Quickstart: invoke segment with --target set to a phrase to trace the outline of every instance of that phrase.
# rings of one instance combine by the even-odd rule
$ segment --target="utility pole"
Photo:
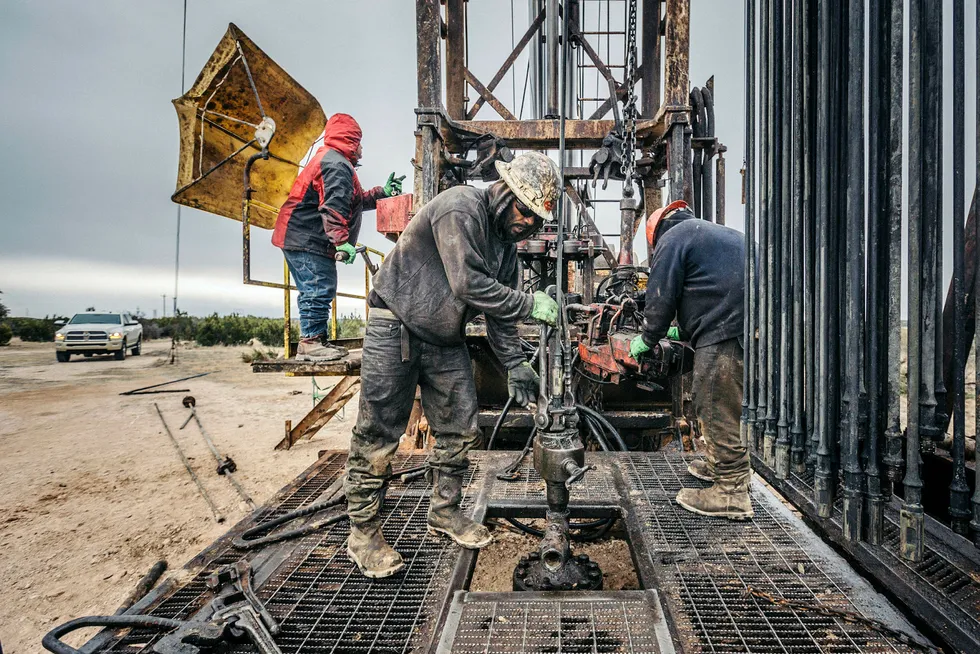
[[[167,296],[166,294],[162,294],[163,302],[163,314],[162,314],[165,319],[166,316],[166,300]]]

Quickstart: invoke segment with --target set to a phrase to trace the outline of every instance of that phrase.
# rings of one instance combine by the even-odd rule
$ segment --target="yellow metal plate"
[[[270,229],[275,225],[276,209],[284,202],[299,170],[300,163],[323,130],[326,118],[317,100],[260,49],[235,24],[231,25],[188,92],[173,101],[179,120],[180,150],[176,191],[171,198],[175,202],[237,220],[242,220],[245,162],[261,149],[255,139],[255,131],[264,114],[275,121],[276,131],[269,145],[270,159],[256,161],[251,169],[252,205],[249,214],[249,224]]]

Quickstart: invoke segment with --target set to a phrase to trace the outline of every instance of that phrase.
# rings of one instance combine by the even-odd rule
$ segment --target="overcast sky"
[[[180,95],[182,0],[0,0],[0,145],[4,154],[0,182],[0,298],[17,315],[70,314],[92,304],[102,309],[161,311],[166,293],[169,315],[173,286],[176,207],[169,199],[175,187],[178,141],[176,116],[170,101]],[[364,128],[364,163],[358,172],[365,187],[383,182],[390,170],[411,175],[416,105],[414,4],[413,0],[276,0],[188,0],[186,89],[232,21],[318,99],[327,115],[341,111],[354,115]],[[743,3],[736,0],[696,0],[692,3],[691,80],[700,86],[712,74],[716,76],[717,134],[728,147],[728,224],[741,229],[740,178],[743,137]],[[237,312],[281,316],[280,292],[241,285],[240,222],[185,208],[182,221],[180,305],[192,314]],[[470,68],[487,82],[511,49],[510,0],[471,0]],[[280,279],[282,255],[269,243],[270,231],[253,229],[253,277]],[[513,107],[512,88],[520,95],[526,59],[517,61],[518,77],[501,83],[500,98]],[[382,249],[391,246],[373,231],[374,216],[367,213],[361,241]],[[343,290],[358,290],[363,281],[360,265],[342,270]],[[527,23],[527,0],[514,0],[517,39]],[[342,305],[343,310],[357,310],[357,301]],[[967,98],[975,97],[975,86],[968,85]],[[481,117],[494,117],[487,107]]]

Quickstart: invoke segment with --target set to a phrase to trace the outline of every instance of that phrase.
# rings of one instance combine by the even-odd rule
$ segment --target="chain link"
[[[637,0],[628,0],[628,22],[627,29],[626,62],[624,81],[626,88],[626,98],[623,109],[624,133],[621,172],[624,178],[624,195],[632,196],[635,173],[636,123],[638,113],[636,104],[637,100],[635,90],[637,47]]]

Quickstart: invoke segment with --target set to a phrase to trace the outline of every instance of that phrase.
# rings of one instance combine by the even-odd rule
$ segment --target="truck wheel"
[[[56,357],[58,362],[69,362],[71,354],[67,352],[56,351]]]
[[[122,360],[126,359],[127,345],[124,339],[122,346],[119,350],[114,353],[114,358],[117,360]]]
[[[136,343],[131,352],[132,356],[140,356],[141,352],[141,337],[139,337]]]

